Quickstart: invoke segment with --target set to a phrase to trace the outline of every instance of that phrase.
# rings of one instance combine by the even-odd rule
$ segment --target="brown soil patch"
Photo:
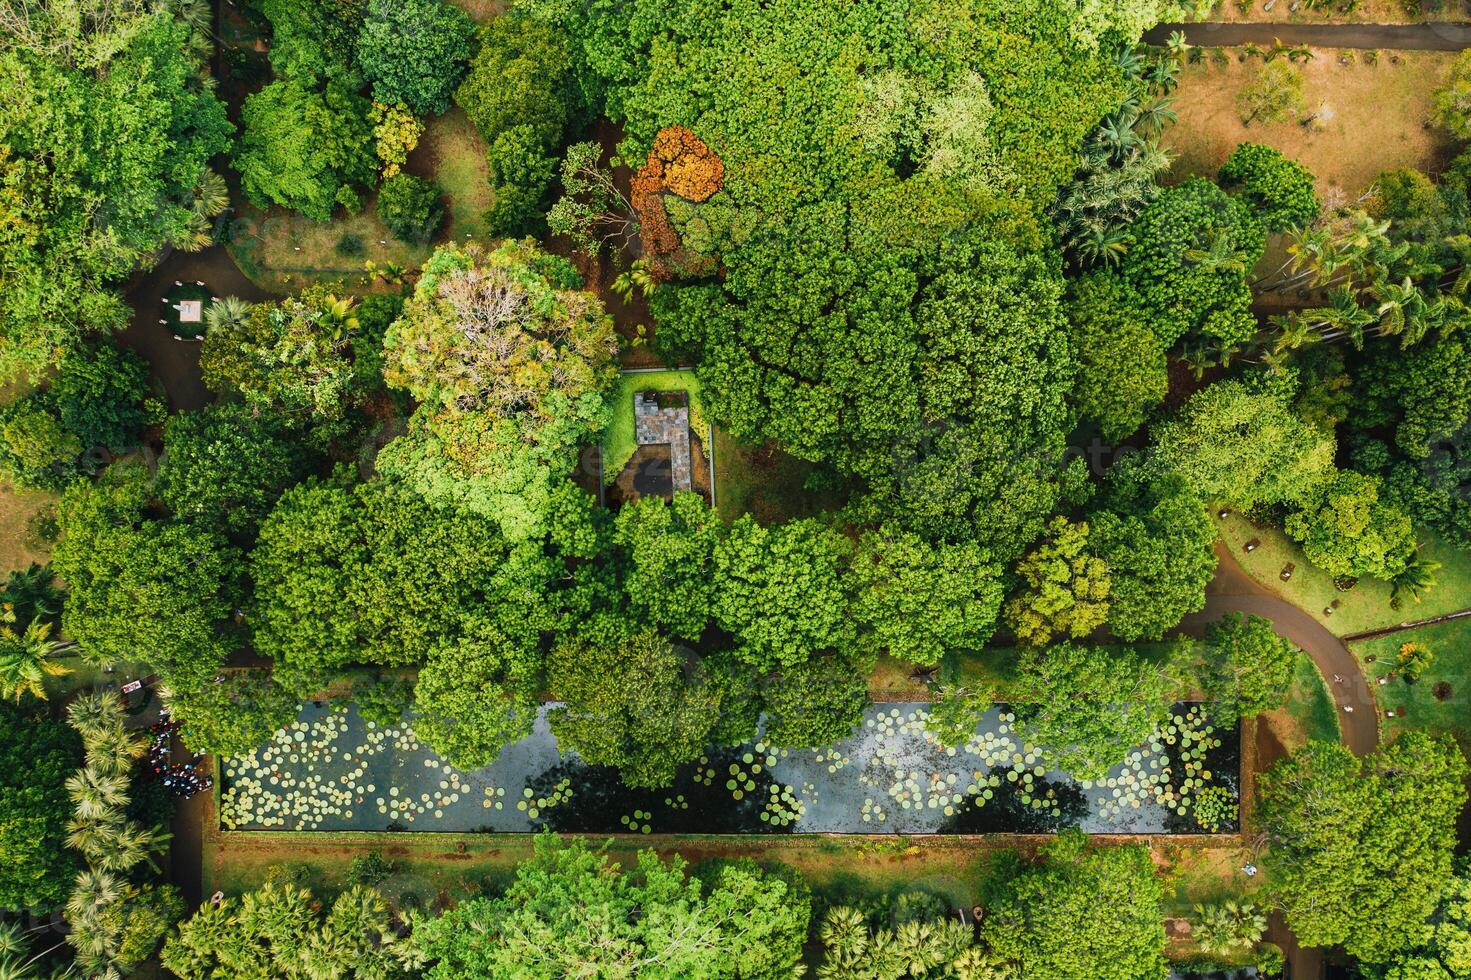
[[[1215,64],[1208,53],[1199,63],[1184,67],[1174,105],[1180,121],[1168,130],[1163,142],[1179,155],[1172,172],[1178,180],[1191,175],[1211,176],[1242,141],[1271,145],[1304,164],[1318,177],[1319,194],[1331,203],[1355,200],[1381,172],[1406,165],[1430,172],[1438,171],[1448,151],[1439,133],[1428,127],[1434,90],[1455,56],[1445,52],[1384,52],[1377,65],[1369,65],[1364,51],[1355,53],[1353,63],[1341,63],[1346,52],[1314,48],[1315,59],[1299,66],[1303,76],[1305,113],[1320,115],[1321,127],[1314,131],[1295,121],[1244,126],[1235,101],[1240,90],[1257,77],[1263,63],[1258,57],[1240,61],[1240,49],[1224,49],[1229,59],[1225,65]]]

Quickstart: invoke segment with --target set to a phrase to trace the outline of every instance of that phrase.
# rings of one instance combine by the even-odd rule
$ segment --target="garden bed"
[[[1382,721],[1385,738],[1391,740],[1400,732],[1413,729],[1454,733],[1464,746],[1471,748],[1471,619],[1462,619],[1399,632],[1363,641],[1350,642],[1349,646],[1361,663],[1382,709],[1396,713]],[[1400,676],[1381,684],[1377,680],[1398,671],[1399,650],[1404,643],[1422,643],[1433,653],[1433,659],[1417,681],[1408,683]],[[1471,596],[1463,593],[1461,599],[1471,602]]]

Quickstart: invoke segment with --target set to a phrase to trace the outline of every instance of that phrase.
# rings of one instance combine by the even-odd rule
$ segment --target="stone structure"
[[[638,445],[666,445],[670,446],[672,484],[675,492],[692,490],[692,456],[689,431],[689,411],[687,405],[676,407],[659,407],[657,392],[638,392],[633,396],[636,426],[636,441]]]

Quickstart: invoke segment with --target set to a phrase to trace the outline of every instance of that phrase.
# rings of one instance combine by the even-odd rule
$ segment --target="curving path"
[[[1278,39],[1285,45],[1306,45],[1314,47],[1336,48],[1456,51],[1471,47],[1471,23],[1439,22],[1407,24],[1329,24],[1282,22],[1232,22],[1228,23],[1182,23],[1160,24],[1145,33],[1144,40],[1152,44],[1163,44],[1172,32],[1181,31],[1191,45],[1207,47],[1239,46],[1248,43],[1270,48]]]
[[[1285,600],[1249,576],[1236,561],[1225,542],[1218,540],[1216,546],[1219,563],[1216,575],[1207,588],[1207,602],[1204,610],[1186,618],[1181,627],[1186,633],[1197,634],[1228,611],[1254,614],[1269,619],[1277,632],[1303,649],[1319,669],[1337,707],[1343,743],[1358,757],[1375,750],[1379,741],[1379,711],[1377,702],[1357,660],[1342,641],[1308,613]]]

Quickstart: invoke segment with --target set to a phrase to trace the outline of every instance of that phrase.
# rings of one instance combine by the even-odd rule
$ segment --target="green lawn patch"
[[[1225,542],[1238,563],[1253,578],[1289,602],[1308,612],[1339,636],[1388,627],[1408,621],[1440,615],[1471,606],[1471,554],[1457,550],[1430,534],[1423,538],[1423,554],[1443,564],[1435,587],[1418,603],[1408,602],[1399,610],[1391,609],[1389,583],[1365,578],[1349,591],[1338,591],[1330,575],[1310,564],[1296,544],[1275,528],[1256,529],[1244,518],[1234,513],[1217,522]],[[1289,561],[1296,566],[1290,581],[1282,583],[1278,575]],[[1261,545],[1249,554],[1243,550],[1246,542],[1256,538]],[[1341,606],[1331,615],[1325,615],[1325,609],[1337,599]]]
[[[485,143],[464,112],[456,106],[446,113],[428,121],[418,149],[410,161],[411,169],[418,171],[413,165],[420,153],[427,155],[427,175],[444,192],[447,208],[447,226],[444,231],[450,239],[487,238],[484,216],[494,203],[495,196],[491,186]]]
[[[691,429],[702,437],[708,430],[700,397],[700,384],[692,370],[669,369],[660,371],[621,374],[610,398],[614,415],[602,442],[602,476],[605,484],[612,483],[637,451],[636,429],[633,399],[636,393],[643,391],[684,392],[688,395]]]
[[[1387,740],[1410,728],[1452,733],[1465,745],[1471,745],[1471,656],[1471,618],[1403,631],[1374,639],[1350,643],[1350,648],[1364,665],[1366,675],[1383,711],[1406,709],[1403,717],[1382,718]],[[1424,643],[1435,658],[1416,683],[1407,683],[1402,676],[1380,685],[1377,680],[1396,670],[1401,645],[1409,642]],[[1449,696],[1442,700],[1435,695],[1438,684],[1449,684]],[[1365,662],[1372,655],[1375,662]]]
[[[762,525],[778,524],[794,519],[820,515],[840,508],[845,500],[845,493],[830,490],[810,491],[806,485],[814,465],[783,452],[774,442],[761,446],[744,445],[718,428],[715,432],[715,457],[716,481],[719,491],[717,502],[722,517],[728,522],[750,512]]]
[[[1283,709],[1304,741],[1313,740],[1336,742],[1341,739],[1340,718],[1331,693],[1323,676],[1309,656],[1300,652],[1297,661],[1288,702]]]

